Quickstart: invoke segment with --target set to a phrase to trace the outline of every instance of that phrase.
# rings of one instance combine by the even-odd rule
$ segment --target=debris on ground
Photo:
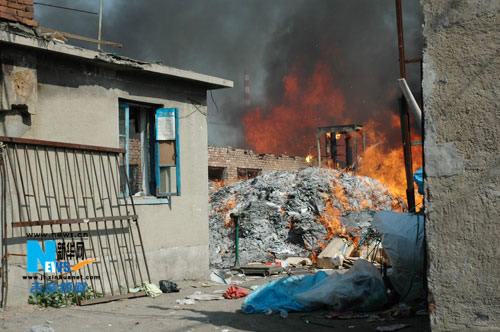
[[[235,286],[230,286],[223,295],[224,298],[229,299],[235,299],[247,296],[249,293],[250,292],[246,289]]]
[[[289,257],[310,257],[314,260],[333,237],[340,234],[344,237],[352,240],[364,234],[370,226],[375,211],[384,210],[400,210],[403,203],[392,196],[380,182],[374,179],[336,170],[310,167],[297,171],[271,171],[246,181],[241,181],[218,189],[210,193],[209,225],[210,229],[210,263],[213,268],[229,268],[235,265],[235,227],[230,215],[239,216],[239,262],[243,265],[253,262],[266,262]]]
[[[348,310],[366,312],[380,309],[385,305],[387,301],[385,284],[379,271],[369,262],[363,259],[359,259],[354,263],[353,267],[344,273],[336,272],[307,291],[299,294],[294,294],[296,300],[303,305],[310,309],[315,309],[327,306],[336,311],[346,311]]]
[[[180,290],[177,285],[176,283],[166,280],[161,280],[159,283],[161,291],[164,293],[166,293],[179,292]]]
[[[396,324],[394,325],[384,326],[380,326],[375,329],[378,331],[394,331],[402,329],[409,326],[408,324]]]
[[[134,288],[130,288],[128,292],[135,293],[142,291],[145,291],[146,295],[153,298],[161,295],[164,293],[156,285],[143,282],[140,286]]]

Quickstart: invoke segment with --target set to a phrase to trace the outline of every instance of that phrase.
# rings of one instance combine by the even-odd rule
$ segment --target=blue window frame
[[[176,195],[180,197],[181,191],[180,164],[179,133],[179,113],[177,108],[164,108],[156,110],[155,119],[155,165],[154,165],[156,184],[156,196],[161,197]]]
[[[149,183],[149,190],[143,189],[153,195],[164,198],[172,196],[180,196],[181,192],[180,159],[179,124],[179,113],[177,108],[161,108],[154,111],[148,112],[149,115],[143,117],[149,125],[143,125],[142,128],[147,128],[148,134],[144,132],[144,140],[149,140],[149,155],[143,160],[149,160],[149,169],[147,173],[143,170],[142,174],[147,177],[145,183]],[[130,111],[130,105],[126,103],[119,103],[119,135],[120,147],[126,150],[124,161],[124,165],[120,165],[126,173],[130,180]],[[129,195],[128,186],[121,184],[122,194]],[[146,142],[142,142],[143,146],[147,146]]]

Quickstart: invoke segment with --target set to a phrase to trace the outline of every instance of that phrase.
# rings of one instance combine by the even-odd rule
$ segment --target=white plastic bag
[[[346,311],[350,310],[357,311],[372,311],[383,307],[387,300],[385,286],[382,278],[378,270],[369,262],[359,258],[346,273],[342,273],[336,272],[318,284],[308,291],[296,295],[295,298],[298,302],[312,308],[317,308],[326,305],[337,311]]]

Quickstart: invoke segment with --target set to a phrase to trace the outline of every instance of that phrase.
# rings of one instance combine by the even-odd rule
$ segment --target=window
[[[174,195],[180,195],[180,161],[178,129],[179,125],[177,108],[167,109],[128,103],[119,103],[119,135],[120,147],[127,150],[122,168],[127,174],[129,179],[131,193],[136,196],[145,196],[168,197]],[[123,182],[121,186],[122,192],[128,194],[126,186]]]
[[[224,180],[226,177],[226,168],[224,167],[219,167],[209,166],[208,169],[208,177],[210,181],[212,181],[219,180],[217,181]]]
[[[238,180],[246,180],[254,178],[259,175],[260,175],[262,170],[261,169],[241,168],[237,168],[237,176]]]

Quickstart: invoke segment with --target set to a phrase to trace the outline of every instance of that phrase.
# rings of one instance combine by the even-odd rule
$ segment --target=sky
[[[390,109],[396,110],[396,100],[393,94],[399,72],[394,0],[360,0],[354,1],[316,0],[104,0],[103,19],[103,39],[123,44],[123,48],[104,47],[104,51],[220,77],[234,81],[234,89],[213,90],[213,99],[208,95],[209,145],[251,148],[242,120],[258,107],[264,115],[273,113],[273,105],[282,105],[285,92],[284,79],[292,72],[299,76],[302,89],[315,71],[319,62],[325,63],[327,71],[343,99],[351,121],[362,121],[373,118],[383,121]],[[95,38],[98,33],[98,16],[94,15],[35,5],[35,18],[41,26]],[[422,32],[423,14],[418,0],[403,0],[403,12],[407,58],[421,57],[423,42]],[[40,2],[98,12],[99,0],[40,0]],[[408,68],[410,86],[418,98],[420,91],[420,72],[418,64]],[[244,72],[250,75],[251,107],[244,104]],[[95,44],[72,41],[69,43],[89,48],[96,48]]]

